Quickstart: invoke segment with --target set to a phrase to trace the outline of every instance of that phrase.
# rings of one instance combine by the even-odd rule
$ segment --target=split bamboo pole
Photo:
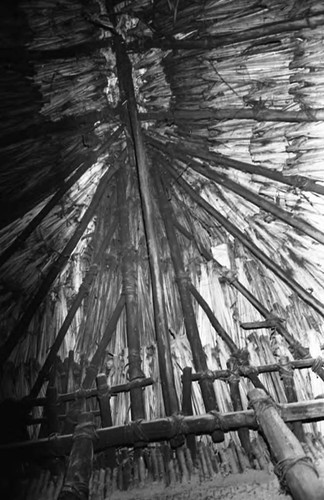
[[[229,349],[232,353],[237,351],[238,349],[236,345],[232,339],[219,322],[206,301],[205,300],[191,282],[189,287],[192,294],[207,316],[211,324],[219,336],[225,343]]]
[[[173,222],[174,217],[172,208],[167,199],[161,177],[161,172],[154,171],[153,175],[157,197],[159,204],[160,211],[165,228],[175,275],[176,282],[179,293],[184,321],[186,334],[190,345],[194,366],[196,370],[207,371],[208,369],[206,355],[203,349],[191,298],[190,289],[190,280],[188,275],[185,270],[177,237]],[[218,411],[218,407],[213,385],[211,381],[207,379],[201,379],[199,382],[206,412],[215,410]],[[223,441],[224,437],[221,432],[213,436],[213,441],[218,442]]]
[[[73,443],[62,488],[58,496],[58,500],[87,500],[89,497],[89,485],[92,472],[93,452],[93,442],[95,438],[93,416],[89,413],[81,413],[79,417],[79,422],[75,429],[73,437]]]
[[[170,415],[179,409],[175,385],[171,355],[170,343],[164,295],[162,281],[162,272],[160,262],[159,244],[154,221],[154,206],[151,193],[151,185],[148,164],[142,132],[138,118],[136,101],[132,77],[132,66],[122,39],[119,35],[115,35],[114,45],[116,56],[116,63],[120,89],[123,104],[126,108],[130,125],[130,129],[135,151],[136,163],[144,225],[148,249],[152,287],[156,337],[163,398],[166,414]]]
[[[286,33],[297,31],[304,29],[315,28],[324,24],[324,14],[320,12],[315,15],[305,16],[299,19],[279,21],[248,29],[249,30],[239,31],[232,34],[212,37],[210,36],[203,39],[185,39],[181,40],[165,38],[152,38],[132,43],[127,46],[128,50],[145,51],[154,47],[166,50],[181,50],[204,49],[209,50],[228,45],[236,44],[240,42],[258,39],[261,37],[267,37],[281,33]]]
[[[97,273],[97,266],[92,266],[87,273],[84,279],[63,323],[58,333],[42,367],[38,374],[37,378],[30,392],[29,398],[36,398],[40,391],[44,382],[48,377],[51,369],[56,359],[57,354],[60,348],[73,319],[83,300],[88,293],[91,285]]]
[[[309,236],[320,243],[324,245],[324,233],[302,219],[290,214],[278,206],[271,202],[254,193],[245,187],[233,181],[226,176],[219,174],[206,165],[202,166],[200,163],[186,155],[182,154],[182,160],[187,161],[193,169],[205,177],[214,181],[247,200],[256,206],[270,213],[287,224]]]
[[[222,280],[226,281],[231,286],[237,289],[266,320],[268,325],[275,327],[277,332],[286,340],[292,352],[294,358],[306,358],[309,354],[309,350],[294,340],[294,339],[288,332],[280,318],[276,317],[262,305],[258,299],[241,283],[231,271],[227,270],[218,262],[213,257],[204,247],[199,248],[203,256],[208,260],[213,260],[222,274]],[[212,311],[202,297],[199,297],[200,304],[209,318],[216,331],[220,336],[223,329],[219,331],[219,324],[216,318],[213,319],[214,316]],[[179,231],[190,239],[194,237],[178,223],[177,227]],[[324,371],[322,366],[317,370],[317,374],[324,380]],[[313,362],[307,367],[312,367],[315,360],[310,360]],[[226,336],[222,339],[226,342]],[[196,290],[197,299],[198,301],[198,293]],[[191,290],[193,293],[193,286]],[[215,326],[213,323],[216,321]],[[308,360],[306,359],[306,365]]]
[[[192,398],[192,382],[191,377],[192,367],[186,367],[183,369],[182,380],[182,385],[183,389],[182,396],[182,415],[189,416],[193,415]],[[193,462],[196,460],[197,452],[196,439],[194,435],[187,435],[186,439],[187,447],[189,448]]]
[[[137,287],[138,259],[136,249],[132,241],[131,229],[132,225],[131,188],[132,176],[130,160],[119,169],[117,180],[117,196],[119,220],[119,234],[121,245],[122,271],[123,279],[123,293],[125,297],[126,319],[126,329],[128,352],[128,371],[130,381],[143,378],[145,377],[141,367],[141,358],[140,349],[141,349],[139,328]],[[145,409],[144,405],[143,392],[141,388],[135,388],[130,391],[131,411],[132,419],[136,420],[141,418],[145,418]]]
[[[261,166],[240,161],[223,155],[219,153],[212,152],[195,145],[194,149],[187,144],[184,146],[179,143],[170,144],[166,144],[162,138],[153,137],[149,135],[146,135],[146,139],[150,144],[163,150],[174,157],[178,151],[209,161],[217,165],[221,165],[225,167],[229,167],[240,171],[261,176],[302,190],[320,194],[324,194],[324,186],[317,184],[314,180],[301,176],[293,175],[295,176],[284,175],[280,172],[276,171]]]
[[[271,259],[265,254],[241,231],[230,222],[205,200],[180,176],[174,170],[174,169],[165,164],[169,173],[188,195],[201,207],[208,213],[224,228],[234,237],[238,239],[245,247],[290,288],[294,292],[305,302],[315,310],[324,318],[324,305],[307,291],[293,279]]]
[[[143,439],[147,442],[152,442],[169,440],[181,434],[185,435],[192,434],[198,435],[211,434],[216,430],[222,430],[226,432],[233,431],[243,427],[256,430],[258,426],[258,422],[253,410],[238,411],[221,414],[216,412],[197,416],[183,416],[175,415],[161,418],[150,421],[131,422],[126,425],[96,430],[96,440],[93,447],[96,452],[114,446],[131,446]],[[35,457],[39,460],[39,456],[62,456],[68,454],[71,449],[73,439],[71,435],[54,436],[39,440],[29,441],[0,445],[0,458],[7,458],[12,454],[19,452],[21,457],[27,456],[29,460]],[[324,400],[311,400],[296,403],[284,404],[277,404],[283,421],[288,422],[302,421],[303,422],[324,420]]]
[[[44,299],[51,286],[59,274],[65,267],[72,253],[94,215],[101,199],[104,195],[107,189],[108,183],[115,171],[108,171],[103,177],[100,182],[89,206],[82,218],[75,232],[56,261],[54,262],[42,283],[15,327],[4,344],[0,347],[0,365],[4,363],[18,343],[26,334],[29,324],[37,309]]]
[[[100,341],[96,351],[91,360],[89,365],[86,370],[86,374],[82,384],[83,389],[90,389],[94,381],[97,374],[103,357],[106,349],[110,341],[115,330],[120,317],[125,305],[125,297],[123,293],[122,293],[119,298],[114,311],[106,327],[102,337]]]
[[[225,108],[197,110],[162,111],[141,113],[139,117],[141,121],[165,121],[178,124],[182,122],[198,121],[200,120],[208,122],[212,120],[252,120],[260,122],[268,121],[275,122],[281,122],[298,123],[323,121],[324,117],[324,109],[320,108],[307,111],[290,111],[278,110],[261,107],[257,104],[252,107],[240,108]]]
[[[271,452],[276,462],[276,471],[281,481],[286,485],[294,500],[323,500],[323,483],[319,480],[317,472],[310,458],[305,454],[300,442],[287,426],[281,416],[274,402],[261,390],[255,389],[248,394],[250,403],[254,409],[258,423],[267,440]]]
[[[0,256],[0,267],[16,252],[43,220],[58,203],[64,195],[80,178],[91,166],[87,161],[75,172],[53,196],[43,208],[29,223],[11,244],[8,248],[4,250]],[[119,136],[121,132],[120,126],[111,136],[108,141],[106,147],[108,148]],[[112,171],[118,170],[113,167],[112,166]]]

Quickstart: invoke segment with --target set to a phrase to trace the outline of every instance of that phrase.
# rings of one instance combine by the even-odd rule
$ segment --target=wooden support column
[[[185,367],[183,370],[182,380],[183,392],[182,407],[182,411],[183,415],[188,416],[193,415],[192,400],[192,382],[191,377],[192,367]],[[195,435],[188,434],[186,438],[186,442],[188,447],[190,451],[193,462],[195,462],[197,454],[196,441]]]
[[[255,412],[257,420],[261,429],[265,436],[273,456],[276,461],[276,471],[281,481],[284,481],[294,500],[323,500],[323,485],[319,478],[310,458],[306,456],[300,442],[283,421],[277,409],[275,403],[261,390],[255,389],[248,394],[249,401]]]
[[[89,413],[82,413],[79,417],[79,422],[75,429],[73,437],[73,442],[63,486],[57,500],[87,500],[89,496],[89,484],[92,472],[93,451],[94,429],[93,415]]]
[[[294,378],[294,371],[292,366],[287,356],[281,356],[280,359],[279,371],[281,379],[283,383],[284,389],[287,399],[288,403],[297,402],[298,400],[296,388]],[[291,424],[289,424],[289,427],[296,436],[301,442],[306,442],[304,430],[301,422],[294,422]]]
[[[165,302],[162,279],[162,273],[160,261],[159,243],[156,231],[154,213],[155,208],[153,203],[152,192],[148,163],[141,127],[139,122],[132,76],[132,67],[123,40],[118,34],[114,36],[114,46],[116,54],[116,62],[121,98],[130,126],[130,131],[134,146],[139,187],[144,224],[148,250],[152,286],[156,336],[162,391],[166,415],[177,412],[179,408],[175,386],[171,354],[170,343]]]
[[[169,245],[171,257],[175,274],[176,282],[179,293],[182,309],[186,333],[190,344],[193,361],[195,369],[201,371],[208,371],[207,359],[201,341],[194,310],[192,305],[190,289],[190,281],[185,269],[176,233],[173,223],[173,210],[166,197],[161,179],[159,174],[156,171],[154,175],[155,184],[160,210],[164,224]],[[215,410],[218,411],[218,407],[212,380],[206,378],[202,378],[199,383],[206,412]],[[224,438],[223,433],[218,432],[213,435],[214,442],[221,442]]]
[[[121,294],[114,311],[109,321],[95,353],[92,358],[89,367],[87,368],[85,377],[82,386],[85,389],[89,389],[91,388],[96,376],[102,359],[104,355],[106,349],[116,328],[119,319],[124,307],[125,303],[125,298],[123,294]]]
[[[111,411],[110,403],[111,393],[110,388],[107,383],[107,378],[105,374],[101,373],[96,378],[96,382],[98,394],[98,398],[100,411],[101,423],[102,428],[111,427],[113,426]],[[116,452],[115,448],[110,448],[105,451],[105,465],[112,469],[117,466],[116,457]]]
[[[117,191],[119,222],[119,233],[121,245],[123,285],[123,292],[125,297],[126,313],[126,329],[128,352],[128,359],[129,365],[128,371],[130,382],[137,379],[146,378],[141,368],[141,350],[138,313],[137,285],[138,261],[137,252],[132,239],[131,226],[132,228],[132,197],[131,186],[132,178],[131,165],[128,160],[120,170],[117,179]],[[130,390],[131,412],[132,420],[145,418],[145,409],[142,388],[138,387]]]
[[[240,376],[238,373],[238,364],[236,358],[230,357],[227,363],[227,368],[231,371],[231,375],[229,376],[228,381],[230,389],[230,393],[234,411],[242,411],[243,409],[242,401],[239,386],[240,380]],[[253,459],[253,453],[250,439],[249,430],[246,426],[246,428],[242,427],[243,428],[238,429],[238,434],[241,444],[251,462]]]

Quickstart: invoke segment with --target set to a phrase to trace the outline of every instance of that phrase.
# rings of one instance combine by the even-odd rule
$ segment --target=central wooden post
[[[248,393],[248,399],[255,412],[258,423],[265,436],[271,451],[276,461],[276,469],[280,480],[286,484],[294,500],[323,500],[324,496],[323,489],[323,483],[319,480],[318,475],[310,459],[305,454],[300,442],[284,422],[271,398],[261,389],[254,389]]]
[[[174,379],[167,319],[160,260],[159,242],[156,231],[154,213],[155,209],[152,197],[152,188],[149,173],[148,160],[146,155],[143,137],[139,121],[132,77],[132,66],[126,51],[123,39],[117,33],[114,38],[114,45],[116,56],[116,62],[122,106],[121,112],[126,116],[129,123],[128,129],[134,146],[136,165],[144,224],[148,250],[152,285],[156,337],[163,398],[165,409],[167,415],[177,412],[179,408]]]
[[[132,240],[131,225],[132,212],[131,201],[132,194],[131,189],[132,174],[130,162],[126,162],[120,169],[117,179],[117,191],[118,207],[120,226],[119,236],[120,236],[122,260],[123,288],[126,304],[126,329],[128,350],[129,372],[129,380],[131,381],[145,377],[141,367],[141,349],[138,314],[137,285],[137,271],[138,261],[136,249]],[[141,387],[135,387],[130,390],[131,412],[132,420],[136,420],[141,418],[145,418],[145,412],[143,396],[143,391]]]

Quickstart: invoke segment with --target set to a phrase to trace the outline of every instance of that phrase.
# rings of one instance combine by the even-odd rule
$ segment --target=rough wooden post
[[[73,437],[73,442],[63,486],[59,495],[58,500],[87,500],[89,496],[89,484],[92,472],[93,451],[94,427],[93,415],[90,413],[81,413],[79,416],[79,422],[75,429]]]
[[[281,379],[283,383],[286,396],[288,403],[297,402],[298,400],[294,378],[294,373],[293,368],[289,362],[289,358],[286,356],[280,356],[280,365],[279,370]],[[290,424],[289,423],[289,427],[300,441],[304,442],[306,441],[304,432],[303,427],[301,422],[294,422]]]
[[[105,374],[101,373],[96,378],[96,382],[98,393],[98,398],[100,410],[101,424],[103,428],[111,427],[113,425],[111,412],[110,401],[111,394],[110,389],[107,383],[107,378]],[[116,465],[116,453],[115,448],[111,448],[104,452],[105,458],[106,466],[113,469]]]
[[[276,471],[280,480],[285,482],[294,500],[323,500],[323,485],[318,478],[318,475],[312,463],[310,458],[306,456],[300,442],[283,421],[273,401],[261,389],[254,389],[248,393],[248,399],[255,412],[258,423],[267,440],[269,446],[276,463]]]
[[[191,396],[192,398],[192,382],[191,378],[192,368],[190,367],[186,367],[183,369],[182,382],[183,388],[182,411],[183,415],[188,416],[193,415],[192,401]],[[196,439],[194,435],[190,434],[186,436],[186,442],[188,447],[190,451],[193,462],[195,462],[197,453],[196,446]]]
[[[230,393],[234,411],[242,411],[243,409],[242,401],[239,387],[240,377],[238,373],[238,360],[234,357],[230,357],[227,363],[227,368],[231,371],[231,375],[228,379],[230,389]],[[253,459],[253,453],[250,440],[249,429],[243,427],[238,430],[238,434],[241,444],[249,459],[251,462]]]

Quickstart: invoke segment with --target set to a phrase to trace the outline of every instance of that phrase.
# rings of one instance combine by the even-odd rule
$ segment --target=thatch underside
[[[145,190],[152,203],[151,221],[156,237],[176,395],[181,409],[183,368],[190,366],[197,372],[178,286],[181,279],[191,283],[207,303],[224,331],[216,331],[193,295],[191,301],[208,370],[225,369],[234,348],[248,351],[251,366],[275,363],[282,358],[319,357],[324,344],[324,121],[323,8],[320,2],[274,1],[157,1],[110,2],[111,13],[103,1],[32,0],[25,2],[5,2],[0,22],[2,27],[1,96],[0,243],[1,247],[0,312],[0,357],[2,364],[1,400],[28,396],[85,279],[88,287],[56,353],[62,362],[74,351],[75,372],[61,392],[79,389],[122,294],[127,300],[100,358],[97,369],[107,374],[109,386],[125,383],[130,376],[131,334],[126,328],[131,320],[139,341],[142,373],[155,382],[144,390],[145,419],[150,420],[165,415],[152,281],[152,264],[141,183],[136,166],[136,137],[132,134],[115,53],[117,36],[131,61],[135,96],[149,174],[149,189]],[[323,381],[311,370],[294,371],[298,400],[312,399],[323,393]],[[119,394],[111,400],[113,425],[121,425],[132,419],[129,394]],[[280,373],[260,374],[260,381],[278,403],[287,401]],[[228,384],[216,379],[213,384],[219,411],[234,411]],[[193,383],[193,413],[206,413],[199,384]],[[53,206],[25,238],[28,226],[54,196]],[[239,382],[243,408],[247,408],[247,393],[253,385],[246,377]],[[246,330],[240,325],[276,319],[268,328]],[[183,266],[177,270],[172,249],[176,239]],[[322,431],[322,424],[304,424],[308,432]],[[262,306],[254,307],[242,288]],[[239,442],[235,432],[225,440]],[[174,232],[168,229],[165,218],[173,223]],[[46,392],[48,374],[39,394]],[[66,371],[58,361],[58,373]]]

